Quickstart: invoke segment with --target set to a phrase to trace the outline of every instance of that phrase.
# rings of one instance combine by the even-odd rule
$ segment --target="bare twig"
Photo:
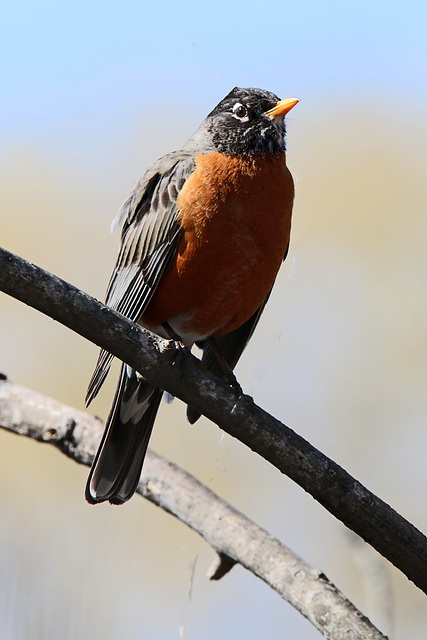
[[[334,640],[385,640],[385,636],[364,617],[323,574],[298,557],[295,553],[179,467],[149,450],[144,468],[143,478],[138,487],[138,492],[197,531],[215,550],[220,560],[212,578],[218,579],[237,562],[264,581],[302,614],[327,638]],[[90,465],[103,425],[94,418],[28,389],[3,381],[0,385],[0,427],[19,434],[52,444],[77,462]]]
[[[150,334],[71,285],[30,263],[0,248],[0,289],[45,313],[95,343],[103,347],[142,373],[150,381],[178,397],[205,415],[231,435],[237,438],[299,484],[328,510],[390,561],[427,594],[427,539],[422,533],[339,466],[282,423],[262,410],[246,395],[237,398],[233,390],[203,368],[196,358],[188,357],[186,361],[186,377],[182,376],[170,342],[163,341]]]

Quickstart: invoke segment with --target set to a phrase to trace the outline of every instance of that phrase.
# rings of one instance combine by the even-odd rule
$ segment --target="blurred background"
[[[426,41],[427,6],[420,2],[342,2],[190,3],[75,2],[71,4],[18,1],[0,9],[0,211],[1,245],[102,299],[116,257],[119,238],[109,234],[110,221],[141,172],[159,156],[182,145],[208,113],[235,85],[263,87],[283,97],[298,96],[302,101],[288,116],[288,162],[297,183],[291,249],[263,318],[237,370],[239,381],[258,403],[327,454],[426,533],[427,302]],[[123,507],[90,507],[83,499],[87,472],[49,447],[0,432],[0,636],[6,640],[111,638],[141,639],[286,638],[310,640],[320,637],[311,625],[258,580],[238,566],[218,583],[210,583],[205,575],[214,555],[201,538],[166,514],[137,497]],[[424,639],[427,622],[426,596],[376,554],[353,540],[343,526],[289,480],[204,418],[192,428],[186,422],[182,403],[162,406],[151,443],[154,449],[176,461],[322,571],[391,638]],[[0,369],[15,381],[81,409],[98,349],[53,321],[0,294]],[[89,411],[105,418],[113,395],[116,369]]]

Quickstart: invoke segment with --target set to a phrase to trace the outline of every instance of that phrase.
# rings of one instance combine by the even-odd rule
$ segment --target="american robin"
[[[146,328],[163,337],[176,339],[189,348],[195,343],[203,350],[202,362],[217,375],[225,369],[231,374],[255,328],[269,296],[279,268],[288,251],[294,193],[293,179],[286,165],[284,115],[299,102],[296,98],[281,100],[271,92],[254,88],[244,89],[235,87],[212,111],[183,148],[159,159],[141,177],[116,217],[114,226],[121,226],[121,244],[118,259],[107,289],[106,304]],[[153,425],[163,392],[148,382],[137,372],[123,362],[113,403],[87,483],[86,498],[91,504],[106,501],[120,505],[130,498],[136,490]],[[97,394],[109,370],[113,356],[102,349],[87,392],[87,406]],[[189,406],[186,413],[190,422],[195,422],[200,414]]]

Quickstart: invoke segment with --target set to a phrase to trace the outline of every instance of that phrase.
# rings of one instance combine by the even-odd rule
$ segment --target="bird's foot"
[[[224,374],[224,380],[229,386],[233,388],[238,398],[242,396],[243,392],[242,388],[238,382],[236,377],[232,369],[222,354],[214,338],[209,336],[208,341],[210,346],[223,370]]]
[[[181,361],[182,365],[183,374],[184,378],[188,378],[188,355],[190,352],[189,348],[186,346],[181,338],[167,322],[164,322],[162,325],[166,332],[174,343],[175,349],[175,353],[171,360],[171,364],[174,365]]]

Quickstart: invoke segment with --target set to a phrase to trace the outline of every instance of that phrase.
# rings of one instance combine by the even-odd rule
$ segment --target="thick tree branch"
[[[285,546],[182,469],[149,450],[144,467],[143,477],[138,488],[138,492],[182,521],[202,536],[216,551],[220,559],[219,566],[210,578],[218,579],[237,562],[265,582],[301,613],[327,638],[334,640],[386,640],[384,636],[363,616],[323,574],[312,567]],[[102,431],[102,424],[97,420],[40,394],[4,381],[0,383],[0,427],[19,434],[52,444],[77,462],[90,464]]]
[[[139,371],[150,381],[190,404],[231,435],[237,438],[299,484],[335,516],[371,545],[398,568],[421,589],[427,593],[427,539],[422,533],[335,463],[282,423],[259,408],[248,395],[236,398],[235,392],[204,369],[196,358],[188,357],[185,378],[176,361],[175,351],[170,342],[163,341],[150,334],[71,285],[30,263],[0,248],[0,289],[45,313],[98,345],[103,347]]]

